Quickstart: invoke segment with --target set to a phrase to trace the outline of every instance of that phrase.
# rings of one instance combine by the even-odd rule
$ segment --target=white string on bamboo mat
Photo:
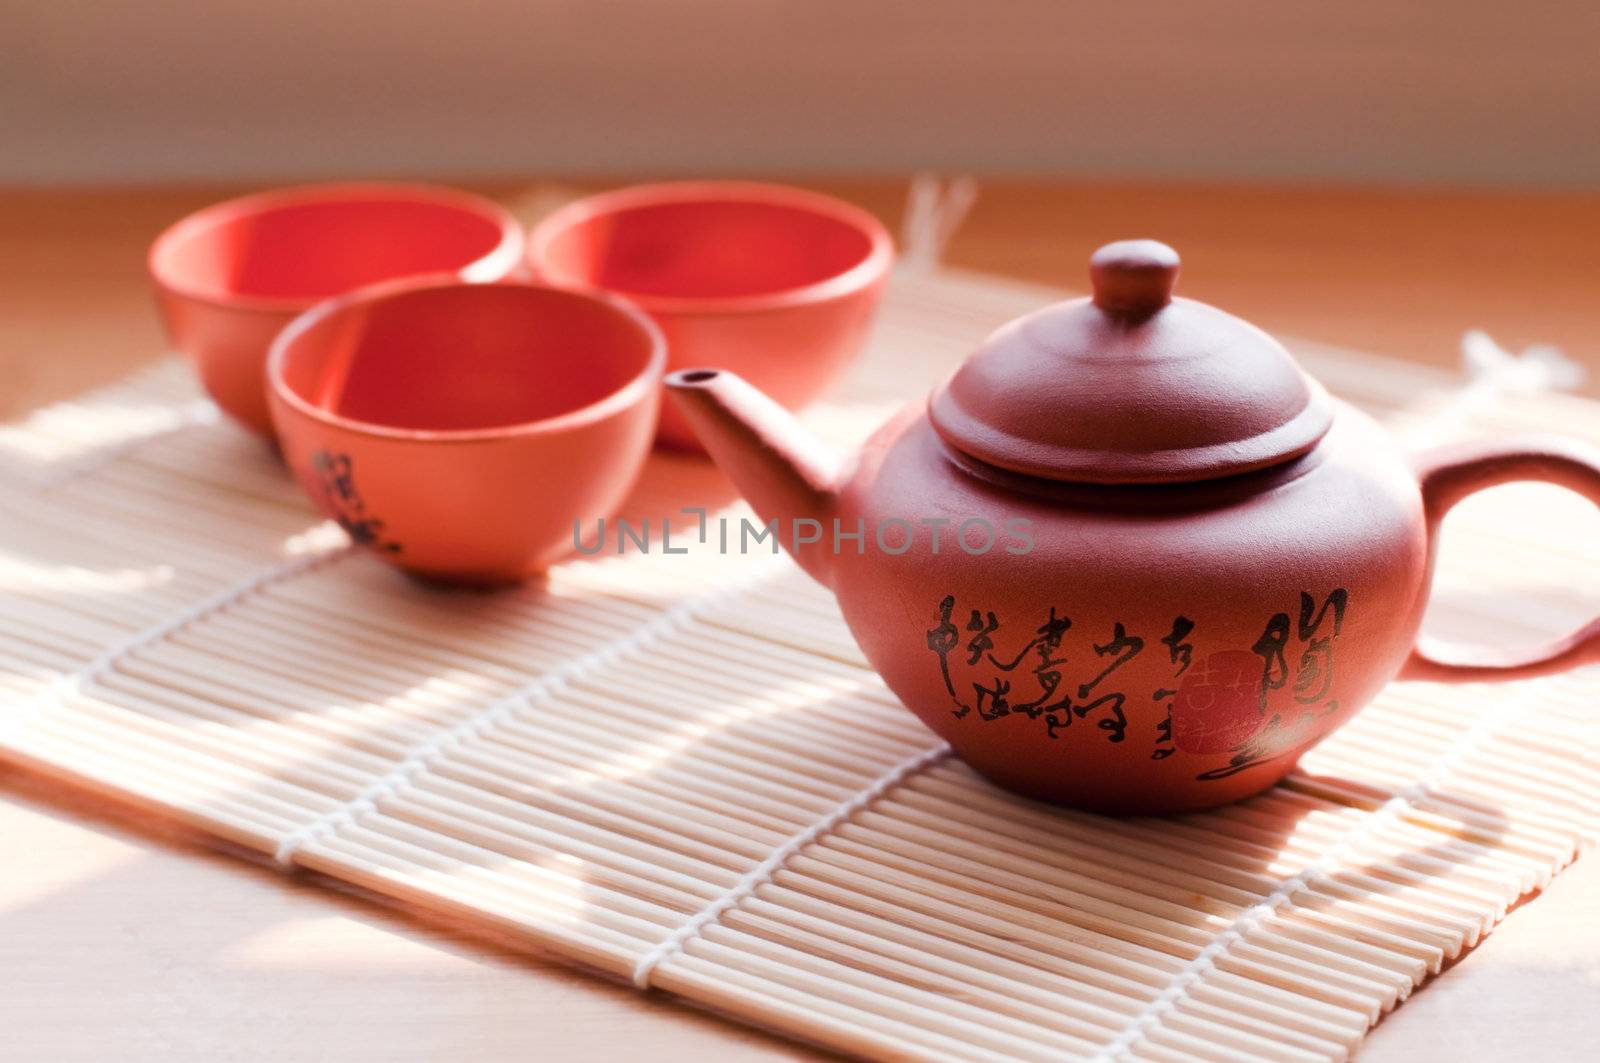
[[[1133,1016],[1119,1034],[1092,1057],[1091,1063],[1118,1063],[1183,997],[1188,988],[1215,967],[1217,961],[1261,923],[1305,889],[1328,878],[1362,843],[1401,818],[1423,799],[1431,795],[1495,730],[1496,724],[1513,711],[1514,698],[1496,698],[1418,781],[1398,791],[1310,864],[1239,915],[1228,927],[1217,934],[1140,1012]]]
[[[18,732],[31,720],[64,703],[100,676],[112,671],[124,657],[234,605],[272,584],[300,574],[347,554],[352,548],[349,542],[316,548],[263,569],[175,614],[167,620],[114,642],[80,669],[59,677],[30,699],[16,719],[0,722],[8,725],[5,729]]]
[[[977,198],[977,184],[970,176],[959,176],[946,183],[931,173],[919,173],[913,177],[909,188],[902,230],[899,263],[902,270],[928,275],[937,268],[946,248]]]
[[[787,556],[779,555],[750,566],[750,571],[716,589],[684,601],[637,628],[627,636],[581,655],[485,706],[460,723],[419,744],[355,796],[285,836],[274,852],[274,860],[285,868],[293,865],[297,852],[378,809],[381,803],[404,788],[414,776],[428,769],[437,756],[458,749],[512,718],[516,712],[561,692],[573,680],[635,652],[643,650],[695,619],[706,610],[768,579],[787,565]]]
[[[1481,329],[1471,329],[1461,337],[1461,363],[1467,382],[1446,395],[1438,408],[1429,411],[1425,419],[1407,429],[1406,438],[1411,446],[1434,445],[1462,436],[1475,420],[1493,408],[1503,397],[1572,390],[1582,385],[1587,375],[1584,367],[1565,356],[1558,348],[1544,344],[1529,346],[1519,353],[1507,350]]]
[[[698,911],[640,959],[632,971],[632,981],[639,989],[649,989],[653,972],[665,961],[680,951],[706,928],[766,883],[794,855],[850,819],[906,780],[952,754],[948,744],[941,742],[896,764],[823,817],[792,836],[746,873],[719,897]]]

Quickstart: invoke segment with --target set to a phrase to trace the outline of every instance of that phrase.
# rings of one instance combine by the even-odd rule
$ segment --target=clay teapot
[[[896,695],[971,766],[1000,785],[1037,798],[1105,811],[1170,812],[1205,808],[1246,797],[1280,780],[1305,751],[1361,709],[1395,676],[1435,679],[1517,678],[1600,660],[1600,622],[1526,655],[1448,654],[1417,644],[1441,518],[1464,495],[1511,480],[1549,480],[1600,501],[1600,453],[1567,439],[1525,439],[1442,449],[1408,461],[1376,421],[1324,392],[1267,333],[1212,306],[1172,295],[1180,260],[1169,246],[1146,240],[1111,243],[1091,257],[1092,297],[1055,304],[1002,327],[928,398],[891,417],[848,462],[830,457],[788,413],[728,371],[684,370],[667,378],[670,392],[712,456],[810,575],[833,589],[859,646]]]

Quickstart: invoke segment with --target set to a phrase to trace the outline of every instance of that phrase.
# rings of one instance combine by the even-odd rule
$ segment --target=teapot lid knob
[[[1107,314],[1116,317],[1140,320],[1150,316],[1169,304],[1180,267],[1179,256],[1173,248],[1156,240],[1143,239],[1114,242],[1099,248],[1089,260],[1094,304]]]

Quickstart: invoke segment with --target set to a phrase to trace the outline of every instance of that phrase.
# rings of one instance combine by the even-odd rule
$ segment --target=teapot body
[[[1093,297],[1056,303],[1000,327],[923,402],[904,409],[843,464],[782,408],[731,373],[712,368],[671,373],[666,386],[712,456],[762,518],[796,530],[782,541],[808,573],[832,588],[858,644],[892,691],[969,765],[1002,786],[1033,797],[1099,811],[1151,813],[1197,810],[1248,797],[1283,778],[1302,754],[1364,707],[1392,677],[1477,681],[1528,677],[1600,662],[1600,619],[1542,645],[1449,647],[1417,642],[1441,519],[1461,498],[1502,483],[1534,479],[1569,488],[1600,504],[1600,451],[1574,440],[1549,437],[1463,442],[1408,459],[1373,419],[1330,396],[1265,332],[1212,306],[1172,295],[1180,264],[1175,250],[1152,240],[1109,243],[1090,258]]]
[[[1291,770],[1299,755],[1359,711],[1403,666],[1416,637],[1432,573],[1428,530],[1417,480],[1383,429],[1364,414],[1341,403],[1332,429],[1313,451],[1279,467],[1197,484],[1107,486],[1052,484],[978,465],[942,441],[918,403],[884,425],[860,452],[834,500],[838,528],[867,533],[828,552],[826,577],[861,648],[895,694],[970,765],[1002,786],[1037,798],[1103,811],[1172,813],[1231,802],[1268,787]]]

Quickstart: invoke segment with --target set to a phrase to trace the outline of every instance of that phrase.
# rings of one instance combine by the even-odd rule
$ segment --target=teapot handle
[[[1441,447],[1419,456],[1416,462],[1430,540],[1436,540],[1442,519],[1455,504],[1477,491],[1515,481],[1543,481],[1570,489],[1600,505],[1600,450],[1575,440],[1551,436],[1532,436]],[[1576,631],[1534,649],[1511,653],[1484,646],[1444,650],[1420,640],[1402,669],[1399,678],[1452,681],[1522,678],[1561,671],[1600,660],[1600,620],[1599,616]]]

